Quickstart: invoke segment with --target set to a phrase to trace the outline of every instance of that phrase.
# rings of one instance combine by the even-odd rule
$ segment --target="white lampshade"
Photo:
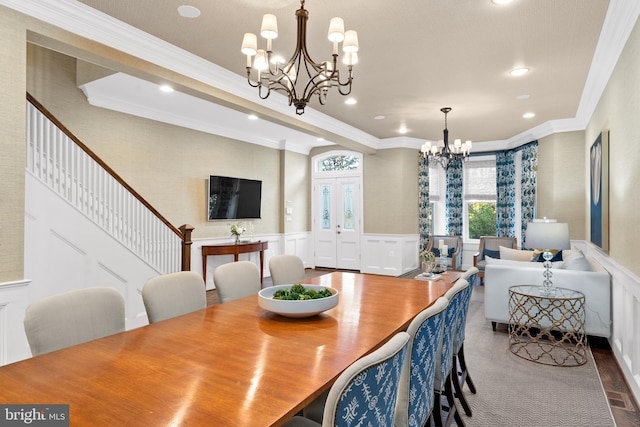
[[[571,248],[569,233],[568,224],[564,223],[550,222],[534,221],[527,225],[525,245],[529,249],[562,250]]]
[[[335,17],[331,19],[329,27],[328,36],[329,41],[334,42],[342,42],[345,38],[344,31],[345,33],[344,26],[344,22],[342,18],[338,17]]]
[[[343,56],[343,61],[342,59],[343,64],[352,66],[358,63],[358,56],[357,52],[345,52]]]
[[[344,37],[343,50],[345,53],[352,52],[356,52],[359,50],[359,46],[358,41],[357,32],[353,30],[349,30],[345,32]]]
[[[243,39],[241,50],[243,54],[250,56],[256,55],[257,49],[257,38],[255,34],[251,33],[245,33]]]
[[[275,15],[271,14],[265,14],[263,17],[261,29],[261,37],[268,39],[274,39],[278,37],[277,19]]]
[[[262,71],[267,69],[268,68],[268,64],[266,52],[262,49],[258,49],[260,50],[257,50],[253,65],[255,69]]]

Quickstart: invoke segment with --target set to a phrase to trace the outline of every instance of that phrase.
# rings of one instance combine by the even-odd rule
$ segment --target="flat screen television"
[[[261,218],[261,199],[262,181],[257,180],[212,175],[209,177],[208,196],[208,221],[230,219],[257,219]]]

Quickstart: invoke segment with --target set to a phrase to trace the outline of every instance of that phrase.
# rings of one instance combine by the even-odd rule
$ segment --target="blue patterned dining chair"
[[[395,426],[399,427],[431,425],[430,418],[432,414],[434,403],[434,383],[438,357],[440,357],[446,310],[448,305],[448,300],[444,297],[440,297],[436,302],[416,316],[407,329],[407,333],[411,336],[402,372],[396,409]]]
[[[460,315],[456,327],[454,339],[452,367],[453,366],[452,378],[455,395],[459,400],[466,415],[471,416],[472,411],[462,391],[465,382],[472,393],[476,394],[476,389],[469,374],[464,354],[464,342],[467,316],[473,288],[471,284],[475,283],[476,277],[478,273],[478,269],[472,266],[459,278],[467,281],[469,285],[461,294]]]
[[[454,398],[452,384],[454,342],[456,333],[456,327],[461,316],[461,310],[464,290],[470,286],[465,279],[459,279],[454,285],[445,295],[449,303],[446,310],[441,355],[438,359],[439,365],[437,366],[434,387],[435,397],[434,402],[433,417],[436,427],[449,426],[454,419],[458,427],[464,427],[464,423],[457,409]],[[446,405],[442,398],[443,394],[446,400]]]
[[[366,426],[389,427],[394,425],[395,410],[398,394],[398,387],[410,336],[405,332],[399,332],[381,347],[369,354],[359,359],[342,372],[330,389],[325,403],[322,421],[322,427],[346,427],[358,425]],[[293,427],[320,426],[317,422],[301,416],[295,416],[282,425],[286,427]]]

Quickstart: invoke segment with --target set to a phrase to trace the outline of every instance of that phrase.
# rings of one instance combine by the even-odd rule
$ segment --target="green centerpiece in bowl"
[[[280,285],[268,287],[263,289],[258,293],[259,303],[260,307],[271,312],[287,317],[300,318],[313,316],[335,307],[338,303],[339,299],[339,294],[336,289],[318,285],[310,285],[295,284],[291,285]]]

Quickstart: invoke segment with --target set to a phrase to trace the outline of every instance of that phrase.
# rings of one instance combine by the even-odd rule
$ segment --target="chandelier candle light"
[[[452,148],[449,144],[448,137],[447,114],[453,109],[449,107],[441,108],[441,110],[445,115],[445,128],[443,132],[443,139],[434,144],[430,141],[426,141],[421,148],[422,155],[429,160],[432,160],[440,163],[445,170],[446,170],[453,161],[464,161],[468,159],[472,147],[472,143],[469,139],[463,144],[460,139],[455,139]]]
[[[260,35],[267,40],[266,51],[257,47],[257,36],[252,33],[245,33],[240,51],[247,56],[246,72],[249,85],[258,88],[260,99],[266,99],[273,90],[283,92],[288,98],[289,105],[295,105],[297,115],[303,114],[306,106],[312,97],[316,95],[321,105],[325,105],[327,94],[330,88],[336,87],[341,95],[350,95],[352,86],[352,69],[358,60],[357,53],[359,48],[356,30],[345,31],[343,19],[338,17],[332,18],[329,25],[328,38],[333,44],[332,60],[316,63],[311,59],[306,46],[306,32],[309,13],[304,7],[305,0],[301,0],[301,7],[296,11],[297,23],[297,41],[295,50],[290,60],[283,64],[272,53],[272,40],[278,37],[278,33],[276,16],[272,14],[264,14]],[[340,72],[338,68],[338,43],[342,43],[343,57],[342,61],[347,67],[348,75],[346,81],[340,81]],[[252,59],[255,55],[253,66],[257,71],[257,78],[252,81]]]

